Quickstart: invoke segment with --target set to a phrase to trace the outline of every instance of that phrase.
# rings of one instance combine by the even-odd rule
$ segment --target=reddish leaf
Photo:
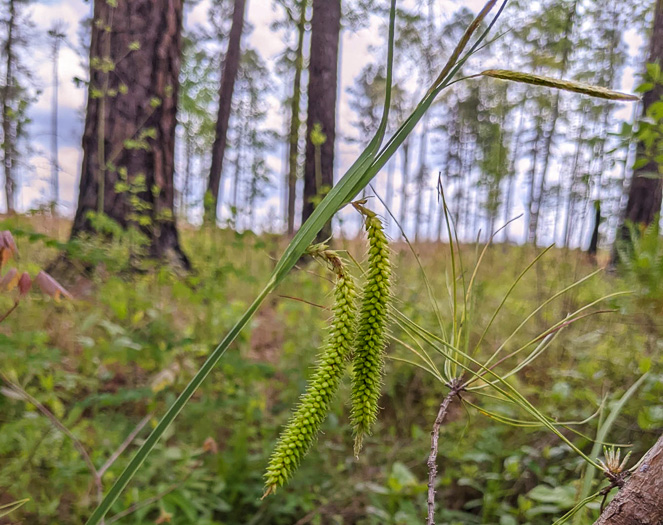
[[[9,269],[0,282],[0,291],[10,291],[18,285],[20,277],[16,268]]]
[[[21,276],[18,282],[19,293],[23,296],[27,294],[31,288],[32,284],[32,280],[30,276],[26,271]]]
[[[42,292],[54,298],[58,303],[62,296],[71,299],[73,298],[71,294],[51,276],[47,273],[41,270],[38,275],[35,277],[34,282],[38,285]]]
[[[13,256],[17,256],[18,254],[17,248],[13,237],[10,231],[7,230],[0,232],[0,267],[4,266]]]
[[[16,244],[14,240],[13,236],[10,231],[6,230],[2,232],[3,246],[9,249],[14,256],[18,256],[18,252]]]
[[[214,439],[210,436],[205,439],[203,446],[203,450],[206,452],[213,454],[217,454],[218,452],[218,445]]]

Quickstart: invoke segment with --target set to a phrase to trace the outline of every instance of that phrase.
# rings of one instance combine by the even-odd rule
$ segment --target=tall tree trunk
[[[58,122],[59,96],[59,55],[61,42],[66,38],[65,27],[61,21],[54,23],[52,27],[48,31],[48,35],[51,40],[53,87],[51,114],[51,212],[54,216],[57,212],[57,207],[59,200],[59,169]]]
[[[535,235],[535,222],[537,218],[537,212],[536,208],[537,204],[537,197],[536,193],[537,185],[537,164],[540,151],[539,150],[540,141],[543,137],[543,131],[535,122],[536,132],[533,142],[532,163],[530,171],[530,176],[528,194],[528,204],[526,211],[528,214],[527,225],[528,223],[528,229],[526,238],[526,242],[533,242]]]
[[[560,101],[561,91],[556,91],[554,95],[554,99],[549,127],[544,133],[543,164],[542,173],[535,199],[533,199],[530,206],[531,214],[530,240],[535,246],[538,242],[538,227],[542,201],[545,190],[549,165],[550,165],[551,151],[560,114]],[[567,44],[562,53],[560,77],[564,79],[568,66],[569,58],[571,47],[568,43],[573,27],[577,9],[577,0],[570,7],[567,17],[563,38]]]
[[[601,515],[594,525],[660,525],[663,521],[663,436],[661,436],[655,445],[648,451],[640,465],[630,477]]]
[[[409,182],[409,138],[407,137],[401,146],[402,160],[402,165],[401,176],[402,180],[401,189],[401,202],[399,220],[401,229],[406,232],[407,207],[408,195],[408,191],[407,187]]]
[[[311,25],[311,45],[309,69],[308,101],[302,220],[302,224],[309,218],[315,208],[316,202],[333,184],[334,153],[336,118],[337,74],[341,13],[341,0],[313,0],[313,11]],[[310,137],[317,123],[327,139],[317,148]],[[331,221],[321,229],[318,239],[323,240],[331,237]],[[316,158],[318,156],[322,187],[318,186],[316,179]]]
[[[104,0],[96,0],[94,4],[94,20],[101,22],[93,24],[90,51],[90,76],[85,127],[82,144],[83,158],[78,205],[71,233],[72,237],[93,230],[89,217],[89,212],[101,211],[124,227],[134,223],[136,212],[150,215],[150,224],[142,228],[150,241],[150,256],[161,259],[166,258],[189,268],[189,261],[180,248],[174,213],[174,162],[176,119],[181,50],[182,0],[120,0],[114,8]],[[146,190],[137,194],[148,210],[137,211],[126,191],[116,192],[116,186],[124,169],[129,183],[139,176],[144,176]],[[143,139],[145,147],[128,148],[125,141]],[[113,73],[108,75],[107,60],[112,61]],[[128,87],[129,92],[123,93],[123,85]],[[117,96],[107,95],[114,90]]]
[[[185,171],[185,177],[182,194],[181,193],[180,213],[186,222],[188,219],[188,196],[190,191],[192,170],[193,150],[193,138],[190,130],[185,128],[185,154],[186,158]]]
[[[593,226],[592,235],[588,249],[588,254],[595,257],[598,251],[599,231],[601,220],[601,206],[599,200],[594,202],[594,207],[595,211],[594,216],[594,222]]]
[[[246,0],[235,0],[232,22],[219,91],[219,98],[218,113],[215,132],[215,138],[212,149],[212,159],[205,201],[205,220],[214,223],[217,218],[218,197],[227,140],[227,135],[232,105],[232,97],[240,61],[241,39],[243,29]]]
[[[415,241],[419,240],[421,230],[424,226],[422,223],[422,209],[425,198],[425,179],[427,166],[426,165],[429,125],[429,113],[427,112],[423,118],[423,127],[420,138],[419,151],[419,156],[418,169],[416,177],[417,197],[415,209]]]
[[[572,215],[576,202],[576,198],[574,192],[576,183],[579,178],[578,174],[578,170],[583,140],[585,122],[586,116],[584,111],[581,117],[576,145],[570,177],[568,195],[566,206],[563,246],[565,248],[569,248],[571,237],[571,228],[573,224],[573,219]]]
[[[514,136],[513,153],[509,164],[507,176],[507,184],[505,200],[503,212],[503,219],[505,224],[503,242],[510,242],[509,231],[509,227],[507,223],[514,218],[511,211],[513,194],[513,188],[515,184],[516,174],[516,163],[518,159],[521,144],[522,140],[523,130],[524,111],[520,111],[518,124]]]
[[[395,211],[393,207],[393,178],[395,167],[395,159],[391,158],[387,164],[386,187],[386,191],[385,202],[386,206],[390,213],[385,214],[385,228],[388,232],[391,224],[391,214],[395,214]]]
[[[291,236],[294,232],[297,174],[299,151],[299,145],[301,122],[300,114],[301,106],[301,82],[302,72],[304,68],[304,39],[306,31],[306,21],[307,1],[301,2],[299,18],[297,22],[297,35],[298,35],[295,59],[295,73],[293,85],[293,92],[291,100],[291,115],[289,137],[288,172],[287,179],[287,234]]]
[[[645,165],[634,171],[629,192],[624,221],[620,228],[619,237],[623,240],[629,239],[630,232],[626,221],[645,226],[650,224],[661,211],[663,192],[663,179],[660,174],[659,164],[653,159]],[[663,67],[663,0],[657,0],[655,10],[653,31],[651,35],[650,48],[648,62],[657,63]],[[643,116],[646,116],[649,107],[660,100],[663,95],[663,85],[655,84],[654,88],[643,95]],[[638,144],[638,153],[636,158],[641,158],[644,154],[644,144]],[[645,176],[652,173],[657,174],[657,177]]]
[[[51,121],[51,212],[54,216],[57,211],[57,206],[59,199],[59,157],[58,134],[58,108],[59,74],[58,68],[59,60],[60,35],[55,33],[55,29],[52,36],[53,40],[52,46],[53,70],[53,91]]]
[[[4,89],[2,91],[3,159],[7,212],[13,215],[15,206],[14,197],[14,192],[15,184],[13,170],[15,147],[15,134],[14,130],[15,126],[10,103],[13,96],[14,83],[13,72],[14,61],[13,52],[13,41],[16,18],[16,11],[15,0],[9,0],[9,10],[7,22],[7,35],[4,47],[4,52],[6,60]]]

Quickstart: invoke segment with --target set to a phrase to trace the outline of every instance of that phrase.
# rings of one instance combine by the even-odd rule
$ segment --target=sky
[[[77,50],[85,50],[88,43],[79,41],[79,23],[84,18],[90,16],[91,3],[80,0],[42,0],[29,7],[31,18],[35,25],[35,37],[29,51],[28,68],[32,70],[40,95],[30,111],[32,122],[29,131],[33,152],[22,168],[18,205],[19,210],[27,210],[50,201],[50,149],[51,132],[50,115],[52,104],[52,58],[45,34],[55,21],[61,20],[66,23],[67,44],[62,47],[58,64],[60,84],[58,101],[59,107],[59,143],[60,189],[59,212],[70,217],[75,211],[82,151],[81,140],[86,92],[83,85],[76,85],[74,78],[88,78]],[[340,45],[337,137],[349,137],[355,134],[352,126],[353,118],[347,91],[364,66],[371,45],[383,43],[387,35],[381,34],[384,26],[374,21],[356,32],[343,31]],[[248,0],[246,17],[254,28],[247,42],[259,51],[272,70],[275,58],[283,49],[282,39],[269,28],[277,13],[272,6],[272,0]],[[264,216],[280,216],[283,151],[275,151],[267,161],[277,176],[278,189],[273,190],[262,207]],[[337,140],[337,177],[344,173],[359,153],[359,146],[344,140]],[[185,27],[206,26],[209,0],[201,0],[195,7],[187,9],[185,15]],[[461,5],[476,11],[482,7],[486,0],[470,0],[464,1],[438,0],[438,11],[451,13]],[[273,98],[267,124],[272,129],[285,130],[285,117],[277,99]],[[634,81],[633,67],[627,67],[620,88],[627,91],[632,88]],[[633,54],[642,41],[635,35],[627,34],[627,40]],[[629,118],[630,110],[624,106],[620,118]],[[517,236],[522,230],[517,224],[511,227]],[[398,185],[400,174],[396,167],[395,180]],[[0,210],[5,204],[0,200]],[[403,0],[407,4],[413,0]]]
[[[87,78],[87,72],[83,69],[80,56],[75,50],[85,49],[87,43],[79,41],[79,22],[91,13],[91,3],[80,0],[46,0],[35,3],[29,10],[37,36],[30,49],[28,65],[41,92],[29,115],[33,122],[29,130],[34,151],[29,163],[31,173],[23,170],[23,179],[19,192],[19,209],[26,210],[50,200],[50,141],[51,131],[50,116],[52,104],[52,58],[45,34],[56,20],[63,20],[67,25],[67,45],[62,48],[59,61],[59,118],[60,212],[66,215],[74,214],[77,195],[77,187],[81,161],[81,138],[83,126],[83,115],[86,93],[84,87],[74,84],[74,78]],[[382,42],[383,35],[376,33],[376,23],[354,33],[345,30],[342,35],[339,75],[339,136],[353,135],[352,120],[346,89],[360,72],[370,45]],[[273,65],[274,58],[283,50],[283,41],[268,27],[277,15],[272,6],[272,0],[248,0],[246,19],[255,27],[249,38],[250,45],[258,49],[268,64]],[[202,0],[192,9],[187,9],[185,16],[185,27],[206,26],[209,0]],[[357,155],[357,148],[339,140],[339,170],[347,167]],[[280,111],[272,111],[269,124],[276,129],[284,129]],[[470,0],[466,4],[476,10],[484,0]]]

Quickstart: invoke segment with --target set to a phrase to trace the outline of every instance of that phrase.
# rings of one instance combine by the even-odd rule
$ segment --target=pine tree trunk
[[[514,137],[513,153],[509,165],[507,176],[507,184],[504,208],[503,219],[505,224],[503,242],[510,242],[508,222],[514,218],[511,211],[513,194],[513,189],[516,177],[516,162],[518,159],[523,133],[523,118],[524,112],[520,110],[518,125]]]
[[[554,100],[549,128],[544,132],[543,163],[542,173],[535,199],[532,203],[531,210],[531,218],[530,239],[535,246],[538,242],[538,228],[543,196],[545,192],[548,170],[550,164],[551,152],[552,147],[560,114],[560,91],[556,91],[554,95]],[[572,32],[577,8],[577,1],[575,1],[569,10],[567,17],[563,38],[568,41]],[[567,44],[562,55],[560,77],[564,79],[568,67],[569,57],[571,46]]]
[[[293,235],[294,231],[297,175],[301,121],[300,115],[301,105],[301,82],[302,72],[304,68],[304,38],[306,31],[306,12],[307,2],[303,1],[300,7],[300,17],[297,23],[297,32],[298,36],[295,60],[295,73],[293,85],[293,94],[291,100],[291,115],[289,137],[288,171],[287,180],[287,235]]]
[[[601,515],[594,525],[660,525],[663,521],[663,436],[661,436],[655,445],[648,451],[640,465],[630,477]]]
[[[621,226],[619,236],[622,240],[628,239],[630,234],[626,221],[636,224],[646,226],[652,223],[656,216],[660,213],[663,194],[663,179],[660,175],[659,165],[655,160],[650,160],[646,165],[634,170],[629,193],[625,216],[625,221]],[[655,9],[654,24],[651,38],[648,62],[663,65],[663,0],[657,0]],[[645,116],[649,107],[660,100],[663,95],[663,85],[656,84],[654,88],[643,95],[643,116]],[[643,144],[638,144],[638,153],[636,158],[642,158],[644,151]],[[658,177],[644,176],[653,173],[659,175]]]
[[[421,230],[424,226],[422,219],[422,209],[425,198],[425,190],[426,162],[429,126],[429,113],[427,112],[423,118],[423,129],[420,137],[419,154],[419,162],[416,180],[417,194],[416,198],[415,217],[416,222],[415,227],[415,242],[419,240]]]
[[[6,61],[5,66],[5,80],[2,92],[3,159],[7,211],[10,215],[14,213],[14,189],[15,185],[14,180],[13,169],[15,150],[15,125],[10,104],[13,94],[14,85],[13,72],[14,61],[13,52],[13,38],[16,19],[16,15],[15,0],[9,0],[9,10],[7,22],[7,35],[4,47],[4,53]]]
[[[594,218],[594,222],[593,226],[592,235],[588,249],[588,254],[595,257],[598,251],[599,231],[601,220],[601,208],[600,201],[596,200],[594,204],[595,211]]]
[[[406,138],[401,146],[402,160],[401,179],[402,177],[401,189],[401,203],[399,220],[401,228],[406,232],[407,208],[408,197],[409,169],[409,138]]]
[[[311,25],[311,48],[309,66],[308,102],[302,217],[303,224],[313,212],[316,203],[333,184],[335,131],[336,124],[337,72],[341,14],[341,0],[313,0],[313,11]],[[316,124],[320,124],[322,133],[326,136],[325,141],[317,148],[322,187],[317,186],[316,175],[316,148],[311,139],[311,134]],[[331,237],[331,221],[321,229],[318,239],[323,240]]]
[[[395,167],[395,159],[391,158],[387,164],[386,189],[385,203],[387,208],[391,213],[395,213],[393,206],[393,179]],[[391,221],[391,216],[388,212],[385,217],[386,226],[385,227],[388,232]]]
[[[90,79],[85,126],[82,144],[83,155],[78,206],[71,233],[72,237],[94,230],[88,216],[90,212],[101,211],[123,227],[134,223],[137,210],[130,200],[129,191],[116,192],[116,184],[121,181],[119,173],[126,169],[128,182],[144,175],[146,190],[137,195],[147,210],[140,213],[150,215],[150,224],[141,228],[150,240],[150,256],[159,259],[167,259],[189,268],[190,264],[180,247],[174,213],[174,162],[176,117],[181,50],[182,0],[120,0],[114,9],[104,0],[95,0],[93,20],[102,22],[93,24],[90,52]],[[139,139],[145,132],[144,147],[128,148],[126,141]],[[113,62],[113,74],[104,73],[104,56]],[[103,30],[105,25],[110,25],[110,31]],[[129,89],[125,94],[123,85]]]
[[[530,171],[530,175],[528,195],[528,206],[526,210],[528,214],[528,218],[527,222],[528,226],[528,231],[526,239],[527,242],[534,242],[537,216],[537,207],[538,199],[536,194],[537,184],[537,165],[539,154],[539,146],[543,133],[539,126],[537,126],[535,137],[533,141],[532,165]]]
[[[212,148],[212,159],[205,201],[205,220],[214,224],[217,218],[218,198],[224,159],[227,142],[227,135],[232,105],[232,97],[240,61],[241,44],[246,0],[235,0],[232,22],[219,91],[219,100],[218,113],[215,132],[215,138]]]
[[[186,152],[185,177],[183,190],[181,198],[180,212],[184,218],[184,220],[188,220],[188,196],[190,189],[191,183],[193,152],[193,137],[190,130],[185,130],[185,144]]]

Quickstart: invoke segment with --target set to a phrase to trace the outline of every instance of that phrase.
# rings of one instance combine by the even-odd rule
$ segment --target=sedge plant
[[[390,138],[383,144],[391,100],[396,0],[391,0],[385,97],[382,117],[375,136],[345,174],[321,201],[288,245],[262,290],[210,355],[170,407],[116,480],[112,487],[87,521],[87,525],[96,525],[102,520],[158,442],[235,339],[246,326],[266,298],[286,277],[326,223],[343,207],[351,202],[371,181],[407,138],[441,92],[457,81],[457,73],[470,57],[478,51],[506,6],[508,0],[488,0],[462,36],[447,62],[415,108]],[[416,332],[446,358],[445,367],[450,378],[456,377],[455,370],[465,370],[471,373],[464,388],[488,386],[503,392],[505,396],[515,399],[544,425],[561,435],[556,425],[542,415],[515,391],[511,390],[504,377],[495,374],[489,366],[497,357],[483,365],[461,349],[456,347],[456,340],[445,338],[411,325],[407,327]],[[546,344],[558,329],[576,317],[557,325],[540,343]],[[485,30],[479,31],[488,16],[499,3],[499,7],[491,22],[485,26]],[[605,96],[605,90],[591,90],[591,86],[583,92],[596,96]],[[510,80],[533,83],[531,77]],[[569,86],[547,84],[551,87],[565,89]],[[408,321],[401,318],[400,322],[407,325]]]
[[[331,321],[328,335],[312,377],[291,419],[281,435],[269,462],[265,476],[265,496],[273,492],[290,478],[312,445],[329,411],[331,403],[338,389],[351,353],[354,341],[355,307],[356,290],[353,278],[343,261],[335,251],[329,249],[323,244],[317,244],[307,250],[308,254],[325,262],[335,274],[333,317]]]
[[[597,448],[605,443],[607,433],[618,412],[642,383],[644,376],[628,391],[600,429],[594,450],[588,455],[574,444],[563,430],[583,436],[575,427],[592,419],[596,413],[581,421],[561,422],[544,414],[529,401],[509,379],[541,357],[563,331],[575,323],[592,315],[613,312],[595,308],[600,304],[628,292],[618,292],[606,295],[578,308],[523,343],[516,344],[517,337],[526,325],[551,303],[599,274],[601,270],[595,271],[556,292],[536,306],[492,352],[485,351],[487,335],[505,308],[511,295],[525,276],[552,247],[546,248],[525,266],[510,285],[485,326],[479,329],[479,338],[474,337],[476,328],[477,304],[473,297],[480,269],[495,233],[478,254],[473,268],[466,269],[444,195],[440,186],[441,197],[449,237],[451,273],[448,277],[448,312],[444,316],[430,281],[418,256],[401,227],[401,232],[419,265],[437,321],[437,327],[430,329],[415,322],[397,308],[393,308],[394,322],[405,336],[392,336],[393,341],[408,351],[414,358],[391,356],[393,360],[408,363],[426,371],[448,389],[440,405],[431,434],[431,450],[427,464],[429,474],[427,525],[433,525],[435,517],[435,497],[439,433],[452,402],[457,399],[467,408],[500,423],[523,428],[543,428],[553,433],[588,464],[588,472],[602,471],[613,487],[623,478],[623,465],[605,467],[616,463],[617,453],[612,448],[604,464],[597,457]],[[564,522],[603,492],[590,495],[583,490],[579,504],[559,522]],[[510,408],[504,411],[489,409],[479,403],[476,399],[487,399]],[[513,417],[510,413],[514,407],[524,413],[522,418]]]

